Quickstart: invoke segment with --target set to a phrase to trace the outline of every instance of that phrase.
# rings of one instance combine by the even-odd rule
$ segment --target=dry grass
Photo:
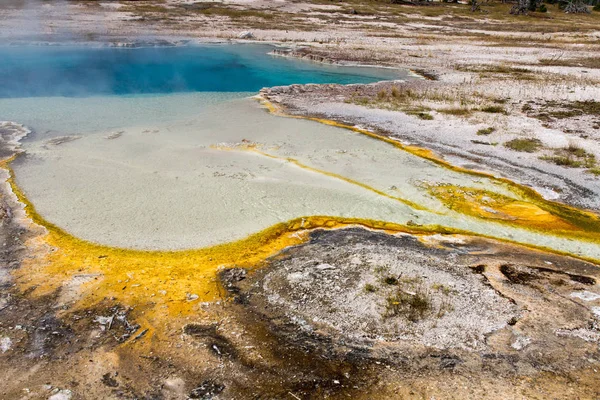
[[[433,119],[429,112],[434,111],[444,114],[462,117],[468,117],[479,111],[491,113],[505,113],[504,108],[495,104],[498,100],[474,91],[470,93],[462,88],[443,86],[436,87],[432,86],[409,86],[395,85],[388,89],[381,89],[374,95],[356,93],[346,99],[346,102],[374,108],[385,109],[404,112],[426,120]]]
[[[205,8],[197,11],[200,13],[207,16],[224,16],[233,19],[259,18],[266,20],[273,20],[276,16],[272,13],[256,10],[243,10],[235,9],[219,6],[213,6],[211,7]]]
[[[504,45],[514,45],[515,40],[524,43],[528,41],[542,44],[549,40],[540,36],[539,33],[593,32],[600,23],[600,13],[593,13],[589,15],[572,15],[561,12],[552,5],[548,14],[532,13],[527,16],[513,16],[509,14],[512,3],[489,2],[481,5],[482,12],[472,13],[468,4],[445,3],[430,3],[422,7],[399,4],[391,4],[389,0],[348,0],[333,3],[329,0],[314,0],[309,3],[317,4],[336,5],[337,9],[322,9],[291,14],[273,8],[267,9],[250,9],[238,6],[229,6],[222,3],[203,3],[199,2],[162,8],[163,0],[147,1],[126,1],[127,10],[142,15],[152,13],[152,19],[175,19],[185,17],[187,13],[229,17],[236,24],[244,23],[248,18],[252,27],[306,30],[316,25],[308,19],[319,19],[321,24],[342,24],[346,27],[368,31],[376,31],[375,35],[394,33],[391,27],[373,27],[362,23],[372,21],[371,17],[376,16],[379,22],[402,24],[426,21],[431,27],[452,27],[456,35],[464,34],[478,39],[486,36],[485,31],[505,32],[509,34],[516,32],[531,32],[530,38],[510,38],[488,37],[486,41],[494,40],[502,41]],[[420,36],[418,40],[425,44],[439,41],[439,35],[427,33]],[[7,0],[12,7],[22,7],[26,0]],[[252,20],[275,21],[273,25],[262,25]],[[79,0],[81,4],[99,3],[92,0]]]
[[[199,2],[183,4],[167,5],[162,1],[143,1],[135,2],[125,2],[123,10],[137,14],[146,21],[160,22],[184,29],[189,28],[189,22],[178,26],[177,22],[196,17],[213,18],[218,17],[227,18],[231,24],[242,25],[246,29],[261,29],[265,28],[278,29],[310,30],[310,27],[296,22],[296,17],[284,12],[266,9],[257,9],[226,5],[218,2]]]
[[[546,101],[540,104],[540,106],[535,108],[529,104],[525,104],[521,109],[529,116],[544,121],[560,120],[588,115],[593,116],[600,116],[600,101],[588,100],[586,101]]]
[[[572,58],[568,59],[558,58],[544,58],[539,60],[539,64],[545,66],[560,66],[573,67],[596,68],[596,69],[600,68],[600,57],[585,57],[581,58]]]
[[[497,106],[491,105],[493,106],[485,106],[480,109],[482,112],[498,114],[507,114],[506,110],[502,107],[501,106]]]
[[[449,115],[460,116],[468,116],[472,114],[473,110],[472,110],[468,108],[440,108],[442,109],[437,109],[438,112]]]
[[[491,65],[467,65],[457,66],[456,69],[460,71],[477,73],[481,79],[485,79],[512,80],[516,79],[521,80],[534,80],[542,78],[529,69],[521,67],[516,67],[511,65],[499,64],[495,64]]]
[[[422,22],[426,20],[429,25],[443,27],[451,27],[455,29],[515,32],[548,33],[571,32],[590,32],[596,30],[600,20],[600,13],[592,13],[588,15],[579,15],[565,14],[555,5],[547,5],[549,14],[531,13],[525,16],[516,16],[510,15],[511,3],[489,2],[481,4],[481,12],[474,13],[470,11],[470,4],[442,3],[429,3],[425,6],[415,6],[400,4],[390,4],[389,0],[347,0],[341,3],[333,3],[340,6],[342,15],[356,9],[359,14],[370,15],[378,15],[382,21],[403,24],[413,22]],[[331,0],[316,0],[312,3],[332,5]],[[548,40],[543,38],[537,37],[538,40]]]

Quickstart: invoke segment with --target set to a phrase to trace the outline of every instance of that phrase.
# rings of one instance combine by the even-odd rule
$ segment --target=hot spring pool
[[[332,67],[268,56],[269,46],[215,45],[191,47],[138,49],[47,47],[1,48],[0,55],[6,61],[0,67],[0,119],[22,123],[33,131],[22,143],[25,154],[12,163],[17,183],[44,218],[78,237],[100,244],[127,248],[165,250],[197,248],[240,239],[275,224],[303,216],[324,215],[387,221],[402,224],[439,225],[600,258],[600,248],[596,244],[555,237],[465,215],[449,208],[426,189],[439,184],[475,188],[514,198],[516,194],[494,180],[452,171],[369,136],[312,121],[271,115],[252,97],[261,87],[298,83],[363,83],[386,79],[408,79],[408,73],[400,70]]]
[[[131,48],[97,47],[48,46],[0,47],[0,98],[13,97],[85,96],[108,95],[154,94],[190,92],[256,92],[262,88],[282,85],[310,83],[337,83],[341,84],[366,83],[383,80],[406,79],[409,75],[408,71],[378,68],[342,67],[288,59],[269,55],[274,47],[266,45],[221,45]]]

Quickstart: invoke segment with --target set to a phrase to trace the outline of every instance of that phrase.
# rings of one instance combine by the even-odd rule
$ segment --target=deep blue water
[[[385,79],[401,79],[406,77],[406,73],[399,70],[331,66],[267,55],[272,48],[264,45],[204,45],[200,46],[133,48],[56,47],[25,46],[21,47],[0,46],[0,98],[48,96],[79,96],[190,92],[196,91],[227,92],[255,92],[265,87],[298,83],[367,83]]]

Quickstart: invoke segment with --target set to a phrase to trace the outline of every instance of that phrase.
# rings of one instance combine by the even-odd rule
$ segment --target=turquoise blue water
[[[199,45],[197,46],[139,48],[100,48],[80,46],[76,47],[67,46],[45,47],[36,46],[0,47],[0,98],[29,97],[115,95],[190,92],[255,92],[264,87],[293,84],[316,83],[367,83],[382,80],[407,78],[407,73],[401,70],[331,66],[267,55],[274,48],[266,45]]]

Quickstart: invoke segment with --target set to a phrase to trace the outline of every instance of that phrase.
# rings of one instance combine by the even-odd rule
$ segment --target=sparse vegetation
[[[378,266],[374,268],[374,272],[380,275],[384,274],[388,272],[390,268],[388,265],[383,265],[385,266]]]
[[[401,278],[401,280],[402,284],[406,284],[415,286],[421,284],[422,280],[420,277],[403,277],[405,278]]]
[[[481,111],[488,113],[497,113],[506,114],[506,110],[502,107],[500,106],[487,106],[482,108],[481,107]]]
[[[423,120],[432,120],[434,119],[432,115],[428,113],[424,112],[414,112],[408,111],[407,114],[415,116]]]
[[[588,169],[587,172],[596,176],[600,176],[600,167],[595,167]]]
[[[590,157],[594,158],[594,156],[586,151],[586,150],[582,148],[575,144],[571,143],[563,150],[577,157]]]
[[[554,58],[545,58],[539,60],[539,64],[545,66],[559,66],[574,67],[597,68],[600,64],[600,57],[591,57],[571,58],[565,59],[558,56]]]
[[[534,108],[530,105],[532,104],[526,103],[528,104],[524,104],[521,109],[522,111],[522,112],[526,113],[532,110]]]
[[[538,139],[534,138],[516,138],[505,143],[504,146],[510,149],[515,151],[531,153],[535,152],[542,146],[542,142]]]
[[[452,305],[448,296],[447,296],[442,299],[442,300],[437,312],[436,317],[438,318],[442,318],[445,314],[454,310],[454,306]]]
[[[438,112],[450,115],[463,116],[471,115],[472,111],[470,109],[466,108],[444,108],[436,110],[438,111]]]
[[[593,169],[596,167],[596,158],[594,154],[588,152],[584,149],[574,144],[569,144],[567,147],[553,150],[555,155],[539,157],[542,159],[553,163],[557,165],[573,168],[581,168],[583,167]]]
[[[197,12],[209,16],[225,16],[234,19],[257,18],[267,20],[271,20],[275,17],[273,14],[257,10],[241,10],[219,6],[210,5],[210,2],[208,7],[202,8],[197,9]]]
[[[429,289],[420,276],[397,276],[390,274],[390,267],[386,265],[374,267],[374,272],[378,277],[377,284],[366,283],[363,290],[367,293],[383,292],[382,295],[385,300],[383,316],[387,318],[394,317],[402,317],[412,322],[417,322],[429,316],[436,318],[440,318],[453,308],[449,297],[456,292],[450,287],[440,283],[431,284]]]
[[[476,134],[481,136],[484,135],[489,135],[496,131],[496,128],[492,127],[487,127],[489,128],[485,128],[479,129]]]
[[[484,65],[472,66],[474,65],[458,66],[456,69],[461,71],[478,73],[481,78],[508,79],[512,79],[517,78],[521,80],[534,80],[539,78],[533,73],[532,70],[525,68],[502,64],[497,64],[495,65]]]
[[[402,317],[411,322],[417,322],[429,316],[436,318],[440,318],[453,308],[449,296],[455,293],[451,288],[443,284],[438,283],[432,284],[429,290],[421,278],[417,276],[407,277],[389,275],[389,268],[385,267],[379,267],[375,270],[380,276],[380,280],[381,288],[371,284],[365,284],[365,292],[372,293],[382,290],[385,294],[385,310],[383,315],[387,318],[394,317]]]
[[[436,283],[431,286],[432,290],[440,292],[445,295],[447,296],[454,292],[454,290],[444,284]]]
[[[543,106],[538,110],[540,112],[530,112],[534,109],[529,105],[524,105],[521,110],[524,112],[528,112],[528,115],[539,119],[543,121],[549,121],[553,119],[564,119],[587,115],[600,115],[600,101],[589,100],[585,101],[577,101],[569,102],[549,101],[545,102]]]
[[[548,156],[540,157],[540,159],[548,161],[560,166],[570,167],[575,168],[581,167],[582,165],[580,162],[573,157],[571,156],[567,156],[560,155],[556,156]]]
[[[364,287],[365,292],[369,293],[373,293],[377,291],[377,287],[375,285],[367,283]]]
[[[346,102],[369,107],[399,111],[412,115],[424,120],[434,120],[430,112],[435,111],[444,114],[465,117],[471,116],[474,111],[483,111],[493,113],[505,113],[504,108],[496,104],[504,104],[507,99],[495,98],[476,92],[464,92],[458,89],[452,90],[445,88],[429,87],[425,88],[395,85],[388,89],[380,89],[374,93],[355,93],[345,100]],[[490,105],[479,108],[482,103]]]
[[[427,291],[420,287],[413,293],[410,293],[400,288],[389,295],[386,299],[386,316],[390,317],[397,316],[401,316],[412,322],[417,322],[423,318],[432,311],[432,301],[431,296]]]
[[[600,101],[589,100],[587,101],[576,101],[569,104],[572,109],[580,111],[581,113],[580,115],[586,114],[590,115],[594,115],[596,116],[600,115]]]

